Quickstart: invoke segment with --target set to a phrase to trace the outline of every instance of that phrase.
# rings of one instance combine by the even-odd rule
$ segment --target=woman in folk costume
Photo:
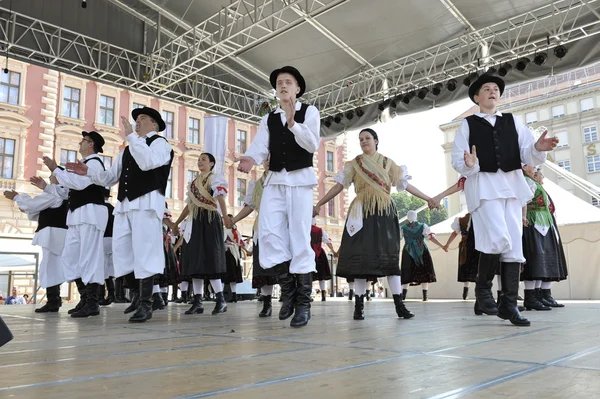
[[[322,301],[326,301],[326,281],[331,280],[332,278],[329,262],[322,245],[324,243],[328,246],[333,254],[337,257],[337,254],[333,248],[332,241],[324,230],[317,226],[317,221],[316,217],[313,217],[311,229],[311,245],[315,253],[316,271],[313,275],[313,280],[318,280],[321,293]]]
[[[184,314],[203,314],[202,295],[204,291],[204,279],[209,279],[216,294],[216,303],[212,315],[227,311],[227,306],[223,294],[223,286],[221,279],[227,275],[225,252],[223,222],[227,228],[232,226],[231,220],[227,214],[227,207],[225,199],[227,194],[227,183],[224,178],[212,172],[215,165],[215,159],[212,154],[204,153],[199,157],[198,164],[200,175],[190,183],[188,194],[188,202],[174,226],[178,226],[188,215],[192,215],[191,237],[182,256],[181,275],[192,278],[194,293],[194,301],[190,309]]]
[[[368,128],[362,130],[358,136],[363,153],[345,165],[344,169],[335,177],[336,184],[317,204],[313,212],[314,216],[318,215],[321,207],[351,185],[355,185],[356,197],[350,206],[339,252],[337,275],[346,278],[355,279],[355,303],[354,320],[364,320],[364,300],[366,292],[366,283],[369,279],[386,276],[392,292],[397,315],[406,319],[415,316],[405,306],[402,300],[399,260],[400,246],[400,232],[397,211],[391,196],[391,190],[394,185],[398,191],[406,190],[417,197],[427,200],[432,204],[431,199],[409,184],[409,177],[405,167],[400,167],[393,161],[377,152],[378,138],[374,130]]]
[[[405,239],[405,244],[402,254],[401,272],[403,284],[402,297],[406,299],[408,285],[422,285],[423,302],[428,300],[428,284],[437,281],[433,264],[430,252],[425,240],[428,239],[446,251],[448,250],[437,240],[427,224],[421,223],[417,221],[417,213],[412,210],[407,213],[408,223],[401,227],[401,237]]]
[[[460,234],[461,238],[458,247],[459,256],[458,259],[458,274],[457,281],[464,283],[462,297],[465,301],[468,297],[469,286],[471,282],[476,282],[477,273],[478,271],[479,253],[475,248],[474,232],[472,226],[470,213],[460,217],[456,217],[451,226],[453,231],[444,247],[446,251],[455,238]]]
[[[179,266],[175,254],[174,245],[173,247],[174,236],[170,227],[172,224],[171,220],[172,216],[168,209],[167,203],[165,205],[165,212],[163,218],[163,246],[165,258],[165,269],[163,273],[158,275],[157,280],[160,289],[160,293],[153,293],[153,296],[156,302],[161,303],[157,300],[156,296],[160,295],[165,307],[168,305],[168,287],[173,285],[175,293],[180,280],[180,275]]]
[[[253,259],[253,270],[252,287],[261,290],[263,308],[259,314],[259,317],[270,317],[272,314],[272,298],[273,286],[278,283],[276,275],[271,269],[264,269],[260,266],[259,257],[258,228],[258,217],[256,217],[253,229],[253,248],[251,252],[247,251],[247,253],[252,255]],[[258,180],[249,182],[248,191],[244,200],[245,206],[238,214],[233,217],[232,222],[236,223],[242,220],[254,211],[259,212],[265,180],[267,178],[269,166],[269,157],[263,164],[265,172]],[[293,302],[288,308],[284,302],[280,312],[280,319],[285,319],[287,314],[293,311]]]
[[[227,276],[222,280],[223,284],[229,284],[231,291],[231,301],[237,303],[236,285],[243,282],[241,259],[241,249],[245,249],[245,243],[243,240],[241,235],[234,224],[232,228],[224,230],[226,234],[225,239],[227,274]],[[234,216],[230,214],[228,215],[231,219]]]
[[[190,238],[191,238],[191,222],[189,218],[186,218],[180,225],[178,229],[179,233],[177,241],[174,247],[174,250],[180,274],[181,281],[179,285],[181,292],[181,297],[174,302],[179,303],[186,303],[184,304],[193,303],[191,300],[190,290],[191,278],[188,277],[184,278],[181,274],[181,269],[183,256]]]
[[[526,260],[521,273],[521,279],[525,285],[524,307],[528,310],[549,310],[553,308],[543,303],[541,289],[544,282],[548,288],[552,281],[561,281],[567,278],[567,268],[561,241],[560,241],[550,207],[552,204],[545,190],[539,182],[534,179],[534,168],[526,164],[523,168],[526,180],[534,194],[533,199],[528,203],[523,215],[523,252]]]

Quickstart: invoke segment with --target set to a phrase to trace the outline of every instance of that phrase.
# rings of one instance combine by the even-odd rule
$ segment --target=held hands
[[[319,205],[315,205],[313,208],[313,217],[315,217],[319,215],[320,211],[320,207]]]
[[[548,131],[546,130],[540,137],[536,143],[535,145],[535,149],[542,152],[545,151],[551,151],[556,147],[559,142],[559,140],[557,137],[553,137],[549,138],[547,136]]]
[[[446,252],[448,252],[449,248],[448,244],[446,244],[440,248]]]
[[[477,157],[476,148],[477,147],[473,146],[472,147],[470,155],[465,149],[464,154],[464,159],[465,165],[469,168],[470,168],[474,167],[478,160]]]
[[[14,199],[19,193],[14,190],[10,190],[10,191],[7,190],[3,192],[4,197],[10,200],[14,200]]]
[[[438,208],[441,201],[435,199],[437,198],[435,197],[431,198],[428,198],[426,199],[429,209],[434,209]]]
[[[253,158],[248,156],[243,156],[238,158],[237,159],[236,157],[235,162],[239,162],[238,168],[238,171],[245,173],[249,173],[254,165],[255,165],[255,162]]]
[[[72,163],[70,162],[66,164],[66,170],[73,173],[84,176],[87,175],[88,167],[87,165],[80,161],[79,161]]]
[[[42,190],[44,190],[47,185],[46,181],[42,178],[37,176],[31,176],[29,180],[31,184],[38,188]]]
[[[223,217],[223,221],[226,228],[230,229],[233,228],[233,224],[234,225],[231,219],[228,215],[224,215]]]
[[[52,172],[58,167],[57,163],[52,159],[46,156],[43,157],[43,162],[50,170]]]
[[[524,227],[528,227],[529,225],[529,223],[527,217],[523,217],[522,220],[523,221],[523,225]]]

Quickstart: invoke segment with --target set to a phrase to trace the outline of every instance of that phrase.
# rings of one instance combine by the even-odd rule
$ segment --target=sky
[[[438,126],[450,122],[456,117],[469,109],[473,105],[468,98],[445,106],[406,115],[399,115],[384,124],[379,123],[370,127],[377,132],[379,139],[379,152],[392,159],[399,165],[406,165],[409,173],[412,177],[411,184],[429,196],[435,196],[447,188],[445,173],[447,167],[451,168],[451,165],[445,165],[445,159],[442,147],[443,141],[443,134]],[[347,131],[348,155],[349,161],[362,152],[358,141],[359,130]],[[349,195],[354,196],[353,192]]]

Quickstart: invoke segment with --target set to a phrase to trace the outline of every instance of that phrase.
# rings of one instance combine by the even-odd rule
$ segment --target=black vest
[[[512,113],[505,113],[500,116],[496,116],[496,122],[494,127],[488,121],[483,118],[473,115],[466,118],[469,126],[469,148],[475,145],[481,172],[488,172],[495,173],[500,169],[505,172],[521,169],[521,161],[518,134]]]
[[[64,200],[59,208],[48,208],[44,210],[39,213],[38,222],[38,226],[35,232],[39,231],[46,227],[52,227],[64,229],[68,228],[66,224],[67,215],[69,207],[69,204],[67,200]]]
[[[106,227],[104,233],[104,237],[110,237],[112,238],[113,231],[114,215],[113,216],[114,207],[112,204],[105,202],[105,204],[104,204],[107,208],[108,214],[108,218]]]
[[[82,190],[76,190],[70,189],[68,194],[69,204],[69,209],[72,211],[82,206],[89,204],[93,204],[104,205],[104,187],[92,184]],[[90,161],[94,160],[98,162],[102,165],[103,170],[105,170],[104,164],[100,158],[93,157],[95,158],[88,158],[82,162],[86,164]]]
[[[142,171],[131,154],[128,146],[124,151],[122,159],[122,168],[119,180],[119,186],[117,198],[120,202],[126,198],[131,201],[155,190],[159,190],[162,195],[166,195],[165,194],[174,153],[171,149],[170,159],[169,163],[154,169],[147,171]],[[146,139],[146,143],[149,147],[153,141],[160,138],[166,140],[163,136],[155,135]]]
[[[313,166],[313,153],[310,153],[297,144],[294,135],[287,126],[282,125],[280,114],[270,112],[267,122],[269,131],[269,145],[270,159],[269,170],[277,172],[285,168],[288,171],[292,171]],[[306,112],[308,104],[301,104],[301,109],[295,112],[294,121],[298,123],[304,123]]]

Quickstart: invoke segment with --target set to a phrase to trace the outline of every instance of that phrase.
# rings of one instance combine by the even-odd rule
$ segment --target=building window
[[[588,99],[584,99],[580,100],[580,106],[581,112],[589,111],[590,110],[594,109],[594,107],[593,98],[586,98]]]
[[[587,161],[588,172],[592,173],[593,172],[599,172],[600,170],[600,155],[593,155],[595,156],[590,156],[586,157]]]
[[[237,206],[241,206],[240,207],[244,206],[244,201],[247,191],[247,180],[245,179],[239,179],[238,177],[237,182],[237,195],[238,193],[237,200]]]
[[[326,154],[326,171],[329,172],[334,172],[334,153],[331,151],[327,151]]]
[[[565,109],[564,105],[558,105],[552,107],[552,114],[553,118],[559,118],[564,117],[565,113]]]
[[[0,102],[12,104],[18,105],[19,101],[19,97],[20,83],[21,74],[16,72],[9,71],[8,74],[4,73],[0,73]]]
[[[331,217],[335,217],[335,204],[334,200],[332,200],[328,202],[328,216]]]
[[[200,130],[200,120],[195,118],[189,118],[189,119],[188,142],[192,144],[199,144]]]
[[[164,131],[164,137],[171,139],[173,139],[173,127],[174,113],[169,111],[162,111],[162,117],[165,123],[166,127]]]
[[[99,119],[99,123],[105,125],[110,126],[114,126],[114,118],[115,98],[107,96],[102,95],[100,96]]]
[[[77,152],[72,150],[69,150],[61,149],[60,158],[60,163],[63,167],[64,166],[69,162],[76,162],[77,160]]]
[[[242,154],[246,152],[247,144],[247,132],[242,130],[237,130],[237,134],[236,149],[237,153]]]
[[[112,157],[108,156],[100,155],[99,156],[102,161],[104,165],[105,169],[109,169],[112,165]]]
[[[187,173],[187,181],[189,185],[197,177],[199,173],[198,171],[188,170]]]
[[[0,138],[0,177],[9,179],[13,179],[14,160],[15,148],[15,140],[10,139]]]
[[[133,103],[133,109],[136,109],[145,107],[145,105],[137,103]]]
[[[530,112],[525,115],[526,124],[530,124],[535,123],[538,121],[537,116],[537,112],[533,111],[535,112]]]
[[[172,174],[173,168],[170,168],[170,172],[168,178],[167,184],[165,192],[165,197],[168,198],[172,198]]]
[[[64,86],[63,102],[62,107],[63,105],[62,115],[66,117],[77,119],[79,118],[80,96],[80,89]]]
[[[591,125],[593,126],[588,126],[583,128],[584,140],[585,143],[588,143],[598,141],[597,126],[595,125]]]
[[[562,160],[564,161],[559,161],[557,162],[558,166],[566,170],[567,171],[571,172],[571,167],[570,160]]]

